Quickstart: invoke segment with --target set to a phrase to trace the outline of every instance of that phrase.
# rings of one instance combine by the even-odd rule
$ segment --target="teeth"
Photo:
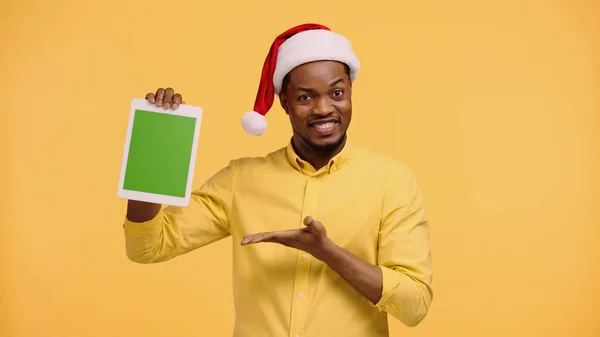
[[[327,122],[329,123],[319,124],[315,124],[314,126],[315,128],[323,130],[324,129],[328,129],[334,127],[335,123],[333,122]]]

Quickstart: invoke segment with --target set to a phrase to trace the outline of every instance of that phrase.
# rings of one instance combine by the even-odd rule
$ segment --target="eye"
[[[299,100],[304,101],[309,99],[310,97],[309,95],[305,94],[301,95],[298,98]]]
[[[334,97],[338,97],[342,95],[343,95],[343,91],[341,89],[336,89],[333,93],[333,95]]]

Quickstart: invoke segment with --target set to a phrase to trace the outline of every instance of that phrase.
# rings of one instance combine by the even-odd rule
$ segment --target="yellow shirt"
[[[383,156],[358,147],[348,140],[343,150],[324,167],[317,171],[296,155],[291,144],[263,157],[234,159],[192,193],[189,207],[164,207],[154,219],[141,223],[124,221],[127,258],[140,263],[152,263],[165,261],[231,235],[233,240],[233,277],[235,313],[234,337],[280,337],[284,336],[329,337],[373,337],[388,336],[387,313],[409,326],[415,326],[425,317],[432,299],[432,273],[428,223],[421,194],[414,177],[406,166]],[[370,263],[380,267],[383,274],[383,293],[379,303],[371,303],[327,265],[302,251],[274,243],[241,246],[240,242],[246,234],[303,227],[302,220],[307,214],[322,223],[332,241]]]

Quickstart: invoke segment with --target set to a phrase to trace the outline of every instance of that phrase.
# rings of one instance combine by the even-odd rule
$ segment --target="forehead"
[[[298,66],[290,72],[290,84],[299,85],[326,83],[339,78],[347,79],[347,75],[344,64],[336,61],[315,61]]]

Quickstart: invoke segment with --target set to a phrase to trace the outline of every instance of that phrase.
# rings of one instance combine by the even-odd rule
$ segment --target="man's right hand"
[[[157,89],[156,93],[150,92],[144,97],[151,103],[163,108],[168,109],[170,108],[174,110],[178,108],[180,104],[185,104],[182,98],[182,95],[178,93],[175,93],[174,89],[169,87],[165,89],[161,88]]]
[[[126,217],[131,221],[136,222],[143,222],[154,218],[160,210],[162,205],[146,202],[132,200],[128,200]],[[177,109],[181,104],[185,104],[181,94],[175,92],[172,88],[168,87],[169,88],[158,88],[155,93],[151,92],[147,94],[145,98],[151,103],[166,109]]]

